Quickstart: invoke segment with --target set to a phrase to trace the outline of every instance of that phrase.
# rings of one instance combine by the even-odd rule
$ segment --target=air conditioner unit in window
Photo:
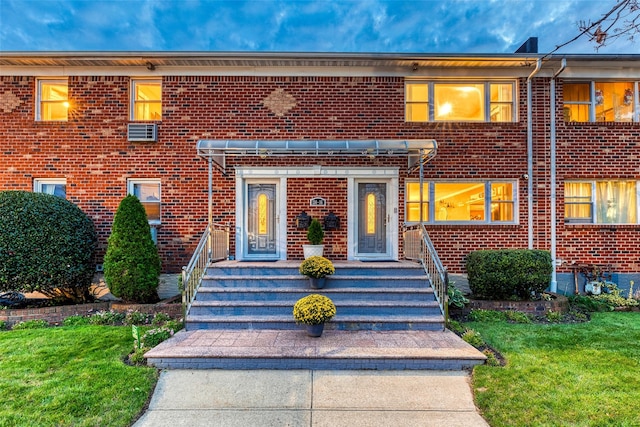
[[[129,123],[128,126],[128,141],[147,142],[152,142],[157,141],[157,124],[151,124]]]

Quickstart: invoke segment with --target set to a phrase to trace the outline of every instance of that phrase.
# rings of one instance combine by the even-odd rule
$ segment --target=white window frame
[[[634,97],[632,119],[632,123],[636,123],[640,122],[640,100],[638,95],[640,87],[640,81],[637,81],[631,78],[632,79],[623,79],[609,80],[605,79],[591,80],[569,80],[565,81],[565,84],[589,84],[590,101],[577,101],[567,102],[563,100],[563,105],[588,105],[589,109],[589,120],[586,122],[567,122],[576,124],[583,123],[630,123],[620,121],[596,122],[596,101],[595,90],[596,83],[604,83],[629,82],[633,83],[633,90]]]
[[[155,83],[160,85],[161,92],[161,96],[158,102],[160,103],[162,110],[162,105],[163,101],[162,96],[162,79],[158,78],[137,78],[131,80],[130,89],[130,121],[142,122],[157,121],[162,119],[162,114],[159,120],[149,119],[136,119],[135,115],[137,102],[136,95],[136,88],[137,84],[146,83]]]
[[[424,203],[428,203],[428,220],[424,220],[424,224],[435,225],[449,225],[453,224],[466,225],[478,225],[482,226],[491,225],[516,225],[519,223],[518,184],[517,180],[504,179],[478,180],[468,179],[470,180],[438,180],[424,181],[425,190]],[[435,184],[448,183],[468,183],[470,182],[476,182],[484,185],[484,220],[471,221],[448,221],[436,220]],[[513,221],[493,221],[491,218],[491,206],[492,202],[491,195],[491,184],[506,183],[512,184],[512,202],[496,201],[496,203],[511,203],[513,206]],[[418,224],[420,221],[407,221],[408,216],[407,201],[406,195],[407,193],[407,184],[412,183],[417,183],[417,180],[406,180],[405,185],[405,198],[404,202],[405,216],[405,225],[411,225]],[[414,201],[410,203],[420,203]]]
[[[67,192],[66,188],[67,184],[66,178],[37,178],[33,180],[33,191],[39,193],[44,193],[43,188],[44,185],[65,185],[65,200],[66,198]]]
[[[48,122],[64,122],[68,121],[68,109],[66,119],[56,120],[48,120],[42,118],[42,106],[43,102],[51,102],[47,100],[43,100],[42,93],[42,85],[48,83],[57,84],[66,83],[68,91],[68,78],[37,78],[36,81],[36,94],[35,117],[35,121]],[[67,100],[58,102],[64,102],[69,103],[68,94],[67,96]]]
[[[517,122],[518,112],[518,84],[517,80],[511,79],[494,79],[472,80],[419,80],[407,79],[405,82],[405,93],[404,97],[405,113],[405,122],[414,123],[434,123],[453,122],[476,123],[513,123]],[[467,84],[472,85],[484,85],[484,118],[481,120],[435,120],[435,86],[440,84],[463,85]],[[510,121],[491,121],[491,86],[497,84],[510,84],[512,87],[512,97],[511,104],[512,108]],[[427,89],[428,102],[427,100],[428,117],[427,121],[411,121],[407,115],[407,104],[420,104],[424,102],[410,101],[407,98],[407,92],[406,87],[410,84],[423,84],[428,86]],[[504,105],[508,103],[498,101],[493,104],[500,104]]]
[[[587,219],[568,217],[566,215],[567,209],[566,192],[564,196],[565,214],[564,222],[569,225],[574,224],[588,224],[604,226],[617,225],[635,225],[640,224],[640,181],[632,179],[604,179],[600,180],[568,180],[564,183],[574,183],[591,184],[591,199],[589,203],[591,210],[591,218]],[[614,223],[600,222],[598,221],[597,202],[597,183],[617,182],[620,181],[634,181],[636,186],[635,190],[636,194],[636,223]]]
[[[127,187],[128,194],[135,195],[135,186],[138,184],[157,184],[158,186],[159,199],[157,202],[160,208],[159,213],[159,219],[155,220],[149,219],[149,225],[160,225],[162,216],[162,207],[161,180],[153,178],[148,178],[146,179],[129,179],[127,182],[128,189]],[[141,203],[156,203],[155,201],[153,202],[142,200],[141,199]]]

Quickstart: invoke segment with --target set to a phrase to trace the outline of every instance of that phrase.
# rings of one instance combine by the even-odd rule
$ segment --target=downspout
[[[554,74],[551,80],[550,95],[550,109],[551,113],[550,124],[550,211],[551,220],[550,229],[551,249],[550,247],[553,270],[550,286],[550,292],[557,292],[557,266],[558,266],[556,241],[557,239],[557,226],[556,222],[557,218],[556,207],[557,196],[556,185],[556,84],[556,79],[559,74],[563,72],[566,67],[566,58],[563,58],[560,69]]]
[[[542,63],[542,59],[538,58],[536,63],[536,67],[528,77],[527,80],[527,162],[528,198],[528,249],[533,249],[533,136],[532,113],[532,77],[540,71]]]

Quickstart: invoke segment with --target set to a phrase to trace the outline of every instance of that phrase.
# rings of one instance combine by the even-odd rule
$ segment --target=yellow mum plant
[[[311,256],[302,262],[299,268],[300,273],[311,278],[321,278],[335,273],[335,269],[331,261],[321,256]]]
[[[293,316],[297,324],[315,325],[324,323],[330,320],[336,313],[336,307],[329,297],[318,294],[311,294],[298,300],[293,307]]]

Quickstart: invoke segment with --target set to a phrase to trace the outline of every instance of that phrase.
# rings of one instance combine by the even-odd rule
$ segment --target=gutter
[[[528,77],[527,80],[527,173],[526,178],[528,182],[527,192],[528,214],[528,249],[533,249],[533,236],[534,232],[533,227],[533,154],[533,136],[532,113],[532,78],[541,70],[542,60],[539,58],[536,63],[536,67]]]
[[[557,260],[557,222],[556,203],[557,199],[556,178],[556,99],[556,78],[566,69],[566,58],[563,58],[560,69],[555,73],[551,79],[550,96],[550,109],[551,113],[550,124],[550,212],[551,219],[550,230],[551,247],[550,249],[553,269],[550,286],[550,292],[557,292],[557,266],[561,264],[561,260]]]

